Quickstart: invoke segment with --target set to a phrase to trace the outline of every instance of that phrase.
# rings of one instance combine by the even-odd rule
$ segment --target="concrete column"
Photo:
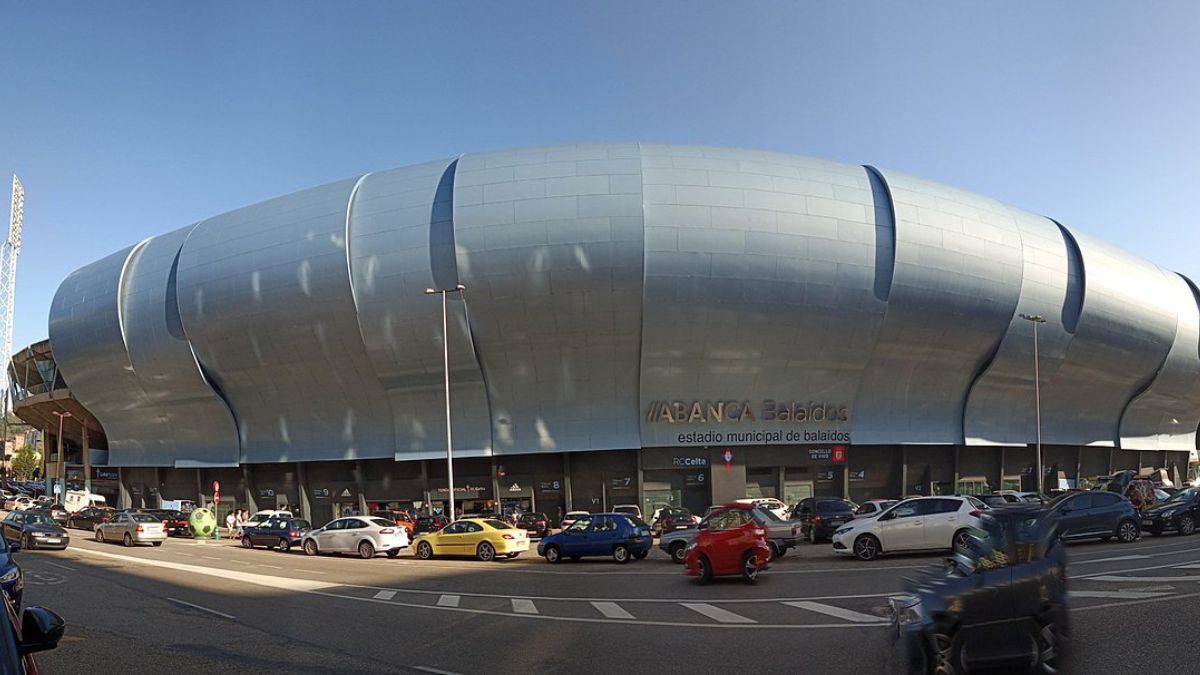
[[[952,494],[957,494],[959,490],[961,452],[962,448],[956,445],[954,449],[954,466],[953,473]]]
[[[162,502],[161,487],[163,483],[161,479],[161,467],[153,467],[154,474],[153,478],[154,482],[154,489],[158,496],[158,504],[154,505],[160,509],[162,506]]]
[[[907,464],[908,454],[906,445],[901,445],[901,480],[900,493],[899,497],[902,498],[908,494],[908,469]]]
[[[642,449],[636,449],[636,472],[637,494],[637,502],[641,508],[645,509],[648,506],[645,504],[643,486],[644,481],[643,472],[643,464]],[[643,512],[643,516],[648,521],[652,514]],[[536,481],[533,488],[536,493]]]
[[[312,523],[311,492],[309,487],[306,466],[302,463],[297,463],[297,474],[298,488],[302,518]]]
[[[431,497],[430,492],[428,464],[428,460],[420,460],[422,493],[424,502],[422,507],[427,513],[431,511],[430,502]]]
[[[569,453],[563,453],[563,486],[565,502],[566,501],[564,513],[573,510],[573,497],[571,483],[571,477]]]
[[[47,429],[42,429],[42,477],[48,491],[50,488],[50,436]]]
[[[81,425],[82,451],[83,456],[84,486],[85,491],[91,493],[91,465],[89,435],[87,426],[80,419]]]
[[[132,502],[131,497],[124,479],[124,473],[122,468],[118,468],[118,502],[115,506],[119,509],[127,509],[132,507]]]
[[[359,512],[364,515],[369,515],[364,487],[365,486],[364,475],[364,462],[361,460],[355,460],[355,465],[354,472],[356,488],[358,494]]]
[[[494,455],[490,457],[491,477],[491,482],[495,504],[494,509],[497,514],[501,513],[502,506],[501,501],[500,484],[497,473],[498,469],[496,458]]]
[[[63,499],[65,499],[65,478],[66,474],[65,459],[65,449],[61,432],[57,439],[57,444],[56,484],[64,486],[62,488]],[[60,432],[62,427],[60,422]],[[49,489],[49,485],[46,487]]]
[[[245,485],[245,498],[251,514],[252,514],[262,509],[257,502],[257,493],[256,486],[253,481],[253,475],[250,465],[246,464],[241,465],[244,487]],[[270,508],[274,508],[275,504],[269,504]]]
[[[197,495],[197,504],[202,507],[210,507],[211,505],[205,503],[202,479],[200,469],[196,469],[195,472]],[[214,517],[216,513],[214,507]],[[224,525],[219,523],[219,527]]]
[[[1076,487],[1079,487],[1079,482],[1082,477],[1081,475],[1082,471],[1082,456],[1083,450],[1082,446],[1077,446],[1076,460],[1075,473],[1074,478]]]
[[[1111,475],[1113,473],[1114,461],[1114,453],[1117,451],[1113,448],[1110,448],[1108,455],[1108,460],[1107,475]]]
[[[1006,457],[1006,448],[1002,445],[1000,451],[1000,468],[999,481],[995,489],[1002,489],[1004,478],[1006,474],[1006,467],[1005,463]]]

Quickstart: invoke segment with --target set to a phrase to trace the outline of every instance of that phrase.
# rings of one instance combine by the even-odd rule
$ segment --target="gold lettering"
[[[724,411],[724,402],[719,401],[714,405],[711,401],[707,401],[708,416],[709,422],[719,423],[723,421]]]
[[[691,410],[688,420],[689,423],[700,422],[704,422],[706,421],[704,416],[702,407],[700,401],[694,401]]]
[[[669,406],[667,402],[662,402],[659,409],[659,420],[674,424],[675,421]]]
[[[839,411],[838,419],[841,421],[848,421],[849,414],[848,407],[842,406]]]
[[[742,405],[743,405],[743,412],[740,421],[757,421],[757,420],[753,412],[749,401],[744,401]]]
[[[685,405],[679,401],[673,401],[672,405],[674,412],[675,421],[682,423],[687,421],[687,410]]]

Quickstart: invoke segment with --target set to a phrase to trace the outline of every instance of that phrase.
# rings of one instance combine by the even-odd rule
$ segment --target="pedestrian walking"
[[[235,513],[231,510],[227,515],[225,519],[226,526],[230,537],[234,536],[236,520]]]

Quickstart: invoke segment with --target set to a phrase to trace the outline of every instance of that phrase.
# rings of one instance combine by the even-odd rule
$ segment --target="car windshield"
[[[1188,488],[1188,489],[1177,492],[1169,497],[1166,501],[1168,502],[1191,501],[1195,496],[1199,490],[1196,488]]]
[[[758,514],[766,520],[774,522],[782,522],[781,518],[769,509],[772,508],[767,504],[759,504],[755,509]]]
[[[160,519],[150,514],[144,513],[135,513],[130,516],[135,522],[146,523],[160,522]]]
[[[666,509],[664,515],[667,516],[690,517],[692,514],[688,509],[679,507],[674,508]]]
[[[48,514],[37,512],[28,512],[25,520],[26,524],[35,525],[53,525],[55,524],[52,518]]]

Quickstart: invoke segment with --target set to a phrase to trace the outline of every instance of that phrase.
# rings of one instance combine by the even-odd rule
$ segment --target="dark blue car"
[[[22,604],[23,588],[23,574],[21,569],[14,559],[13,554],[20,550],[20,544],[16,542],[9,543],[6,539],[0,536],[0,587],[10,598],[14,606],[19,610]]]
[[[304,519],[274,516],[257,526],[246,528],[241,539],[243,547],[265,546],[269,548],[276,548],[282,552],[288,552],[292,546],[300,546],[302,538],[311,528],[309,522]]]
[[[612,556],[618,563],[627,563],[631,558],[644,559],[652,547],[652,537],[649,525],[637,516],[619,513],[598,513],[581,517],[563,531],[545,538],[539,542],[538,553],[551,563],[558,563],[565,557],[576,559],[585,556]]]

